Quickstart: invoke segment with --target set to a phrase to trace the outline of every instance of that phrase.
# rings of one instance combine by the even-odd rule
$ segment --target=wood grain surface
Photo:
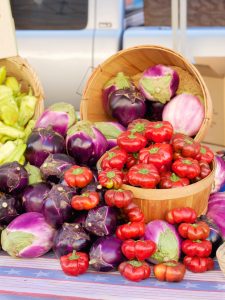
[[[225,0],[188,0],[188,15],[187,22],[189,27],[200,26],[225,26]],[[171,26],[171,0],[144,0],[144,10],[145,26]]]

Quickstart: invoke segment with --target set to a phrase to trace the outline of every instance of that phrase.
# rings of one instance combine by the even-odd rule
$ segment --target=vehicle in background
[[[143,8],[143,0],[126,0],[127,7],[124,0],[67,0],[62,1],[46,0],[33,0],[32,8],[21,4],[23,2],[32,2],[25,0],[19,1],[11,0],[14,17],[17,28],[16,32],[19,54],[27,59],[37,72],[45,90],[47,106],[55,102],[64,101],[72,103],[78,111],[83,88],[94,67],[98,65],[119,50],[142,44],[154,44],[173,48],[173,36],[171,27],[144,27]],[[224,56],[225,50],[225,28],[195,28],[187,29],[184,55],[193,62],[195,57],[210,56]],[[60,18],[60,22],[51,23],[50,19],[56,17]],[[21,9],[21,19],[17,18],[19,9]],[[76,15],[76,22],[70,17]],[[42,18],[38,21],[38,12]]]

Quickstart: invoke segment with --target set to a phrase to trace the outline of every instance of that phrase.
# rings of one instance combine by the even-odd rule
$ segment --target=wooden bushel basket
[[[15,37],[15,33],[14,22],[11,13],[10,5],[9,0],[0,0],[0,37],[1,41],[0,50],[0,67],[5,65],[7,72],[7,76],[15,76],[21,86],[21,90],[24,92],[28,92],[31,87],[33,94],[37,99],[37,103],[35,109],[35,113],[32,119],[37,119],[43,111],[44,107],[44,95],[42,86],[36,74],[26,60],[18,56]]]
[[[179,54],[169,49],[159,46],[154,46],[144,45],[122,50],[112,56],[96,68],[89,79],[83,92],[80,110],[82,119],[93,121],[108,121],[112,120],[104,111],[102,103],[102,90],[106,82],[112,77],[121,71],[133,78],[150,66],[161,64],[179,67],[186,71],[188,71],[199,84],[201,88],[205,110],[205,117],[201,127],[195,138],[196,141],[202,141],[210,124],[212,117],[212,105],[210,96],[207,88],[200,74],[195,67]],[[207,211],[208,201],[214,179],[215,165],[213,162],[211,174],[201,181],[182,188],[176,188],[168,190],[162,189],[147,189],[139,188],[124,184],[121,188],[130,190],[134,193],[135,201],[144,212],[146,222],[156,219],[164,219],[166,212],[170,209],[187,206],[194,208],[199,215]]]
[[[130,48],[120,51],[109,58],[95,69],[88,81],[84,89],[82,97],[80,109],[81,117],[83,120],[96,121],[108,121],[113,120],[105,113],[102,102],[102,90],[107,81],[119,72],[123,72],[130,77],[134,77],[149,67],[157,64],[161,64],[179,67],[188,72],[197,80],[202,90],[203,99],[205,110],[205,118],[198,133],[195,137],[195,141],[202,141],[210,124],[212,117],[212,104],[209,92],[198,70],[183,57],[179,54],[172,50],[159,46],[144,45]]]

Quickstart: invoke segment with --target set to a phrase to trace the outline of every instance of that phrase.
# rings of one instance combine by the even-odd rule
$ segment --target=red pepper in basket
[[[127,160],[127,154],[125,150],[121,149],[112,149],[104,154],[103,158],[100,165],[102,170],[113,169],[115,169],[122,170]]]
[[[135,120],[130,123],[129,124],[127,130],[128,128],[128,131],[136,132],[140,134],[145,135],[145,131],[150,122],[146,119],[137,119]]]
[[[77,187],[82,188],[89,184],[92,180],[93,178],[93,174],[91,170],[89,168],[85,167],[81,167],[77,165],[75,165],[73,166],[67,170],[66,171],[64,175],[64,178],[67,184],[71,187]]]
[[[121,186],[123,182],[123,176],[122,172],[116,169],[110,169],[112,170],[101,171],[98,176],[98,178],[100,185],[109,189],[113,188],[115,189],[119,189]]]
[[[155,188],[158,183],[159,183],[160,179],[160,177],[158,171],[154,165],[152,164],[138,164],[129,169],[128,174],[128,180],[131,185],[135,186],[139,186],[145,188]]]
[[[147,142],[146,138],[142,135],[138,133],[129,131],[125,131],[118,136],[117,141],[118,146],[128,152],[137,152],[139,151],[146,146]]]
[[[197,215],[196,211],[193,209],[189,207],[183,207],[181,208],[175,208],[167,212],[166,216],[165,217],[166,221],[170,223],[171,224],[190,223],[194,223],[196,221]]]
[[[206,177],[211,173],[211,169],[209,165],[206,161],[199,161],[200,171],[199,177],[198,175],[195,179],[196,181],[200,181],[200,180],[205,178]]]
[[[205,240],[209,236],[210,230],[209,226],[204,222],[199,222],[197,223],[192,224],[188,223],[181,223],[178,228],[179,233],[183,238],[193,240]]]
[[[152,141],[156,143],[168,142],[171,140],[173,133],[173,128],[169,121],[159,121],[157,122],[150,122],[146,129],[145,136],[149,141]]]
[[[131,202],[128,206],[123,208],[124,213],[126,214],[130,222],[144,222],[144,215],[140,208],[133,202]]]
[[[167,189],[181,187],[186,186],[190,184],[190,182],[188,178],[182,178],[178,176],[174,173],[170,172],[166,172],[161,175],[161,179],[159,185],[161,189]]]
[[[154,264],[153,272],[154,270],[154,274],[157,280],[161,281],[174,282],[178,282],[182,280],[183,280],[186,271],[186,267],[182,263],[175,261],[168,261],[155,265]]]
[[[196,256],[201,257],[207,257],[211,254],[212,248],[212,244],[210,241],[206,240],[198,240],[194,241],[190,240],[187,239],[182,242],[182,250],[187,256],[192,257]]]
[[[150,277],[151,270],[149,265],[145,262],[138,261],[135,260],[123,262],[118,267],[120,274],[126,278],[126,279],[137,282],[145,279]]]
[[[133,200],[134,196],[132,192],[128,190],[124,190],[120,189],[116,190],[114,189],[110,189],[112,190],[107,190],[104,195],[104,197],[105,201],[108,206],[115,206],[119,208],[122,208],[128,206],[131,202]]]
[[[212,258],[208,257],[196,257],[198,256],[193,257],[185,256],[183,262],[187,269],[193,272],[198,273],[204,272],[210,270],[212,270],[214,267],[214,262]]]
[[[80,195],[74,195],[71,201],[71,206],[76,210],[88,210],[92,209],[98,205],[100,200],[100,197],[98,192],[90,191],[89,193],[88,191]]]
[[[192,138],[185,135],[181,133],[177,133],[173,135],[171,142],[175,152],[179,152],[184,157],[194,158],[199,154],[201,146],[200,143],[194,141]]]
[[[133,166],[137,164],[138,158],[138,153],[128,153],[128,159],[127,157],[126,167],[129,169]]]
[[[184,178],[193,179],[198,176],[199,176],[201,169],[200,171],[200,166],[197,160],[195,160],[191,158],[182,158],[184,159],[179,159],[175,161],[172,165],[172,170],[180,177]]]
[[[122,252],[127,259],[131,260],[136,258],[136,259],[140,260],[144,260],[148,258],[153,255],[156,251],[157,248],[155,243],[153,241],[149,240],[138,240],[136,241],[132,239],[130,239],[124,241],[121,247]]]
[[[169,144],[163,144],[157,143],[152,145],[147,148],[142,149],[139,153],[139,163],[152,164],[161,172],[167,170],[168,166],[170,166],[172,162],[173,157],[172,146]]]
[[[197,154],[196,159],[200,161],[204,161],[208,163],[208,164],[212,162],[214,158],[214,154],[210,148],[206,146],[203,146],[201,145],[200,151],[198,155]]]
[[[142,222],[129,222],[129,223],[118,226],[116,231],[116,235],[119,239],[124,240],[142,237],[144,234],[145,228],[145,224]]]
[[[66,255],[60,257],[60,262],[63,272],[68,275],[75,276],[82,274],[86,272],[89,266],[89,259],[87,254],[86,253],[73,251],[73,253],[70,253]]]

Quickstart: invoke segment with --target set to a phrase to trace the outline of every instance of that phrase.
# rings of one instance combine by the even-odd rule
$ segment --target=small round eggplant
[[[7,194],[1,193],[0,194],[0,225],[6,225],[8,224],[15,218],[19,215],[17,208],[17,200],[12,196]]]
[[[93,234],[99,236],[104,236],[113,234],[115,232],[117,223],[117,216],[116,211],[114,208],[106,206],[100,206],[100,207],[92,209],[88,212],[88,215],[85,222],[85,229],[92,233]]]

